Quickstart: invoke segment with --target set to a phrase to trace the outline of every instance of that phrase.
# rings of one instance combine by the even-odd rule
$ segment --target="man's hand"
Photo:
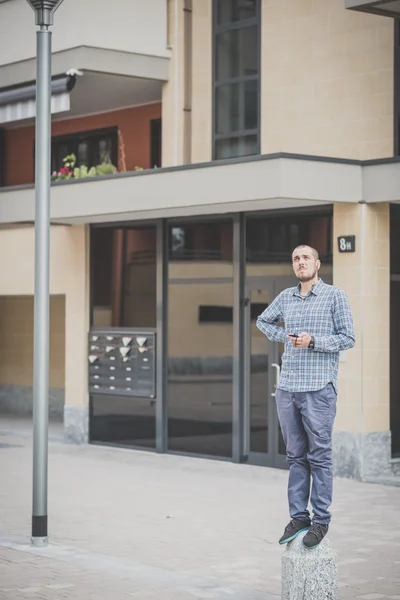
[[[295,337],[290,335],[288,336],[294,347],[299,348],[305,348],[309,346],[311,339],[311,337],[308,333],[304,332]]]

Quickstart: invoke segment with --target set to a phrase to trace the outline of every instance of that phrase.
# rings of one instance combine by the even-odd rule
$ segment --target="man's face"
[[[310,247],[305,246],[294,251],[292,257],[293,268],[296,276],[300,281],[305,282],[310,281],[314,279],[320,267],[320,261],[315,258]]]

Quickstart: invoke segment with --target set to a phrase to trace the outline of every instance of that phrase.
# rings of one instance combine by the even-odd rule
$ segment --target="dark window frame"
[[[87,142],[89,146],[92,143],[102,137],[109,136],[111,140],[111,153],[110,160],[113,165],[118,168],[118,126],[114,126],[112,127],[82,131],[72,133],[63,135],[53,136],[51,140],[51,172],[59,169],[63,165],[57,166],[54,162],[56,156],[55,149],[56,145],[66,144],[71,146],[71,150],[68,154],[74,153],[77,158],[76,166],[80,166],[78,154],[78,145],[83,141]],[[87,165],[89,168],[97,166],[98,162],[92,161],[97,164],[91,164]],[[93,148],[89,151],[89,155],[94,156]],[[35,151],[35,140],[34,142],[34,153]]]
[[[261,0],[256,0],[256,16],[243,20],[227,22],[218,25],[218,10],[219,0],[213,0],[212,7],[212,106],[212,161],[219,160],[217,156],[217,145],[220,140],[225,140],[237,138],[243,138],[255,135],[257,138],[256,151],[250,155],[260,154],[261,109]],[[248,82],[249,81],[257,81],[258,88],[257,101],[257,129],[243,129],[232,132],[220,134],[216,133],[216,127],[217,121],[216,117],[217,107],[217,89],[223,86],[239,84]],[[220,34],[255,26],[257,27],[257,74],[217,80],[217,39]]]

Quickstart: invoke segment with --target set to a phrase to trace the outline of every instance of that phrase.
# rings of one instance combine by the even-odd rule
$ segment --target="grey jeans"
[[[333,480],[332,457],[332,432],[336,411],[336,402],[337,398],[333,385],[330,383],[319,391],[291,393],[280,389],[276,389],[276,396],[278,415],[286,448],[289,472],[288,494],[290,517],[310,523],[310,514],[307,507],[310,497],[310,484],[312,475],[311,505],[314,512],[313,522],[317,523],[328,524],[332,518],[329,509],[332,502],[332,486]]]

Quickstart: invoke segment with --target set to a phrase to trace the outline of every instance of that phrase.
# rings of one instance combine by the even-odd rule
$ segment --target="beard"
[[[311,275],[306,273],[307,272],[300,272],[296,273],[296,277],[302,282],[309,282],[316,278],[318,271],[315,267],[314,270],[312,274]]]

